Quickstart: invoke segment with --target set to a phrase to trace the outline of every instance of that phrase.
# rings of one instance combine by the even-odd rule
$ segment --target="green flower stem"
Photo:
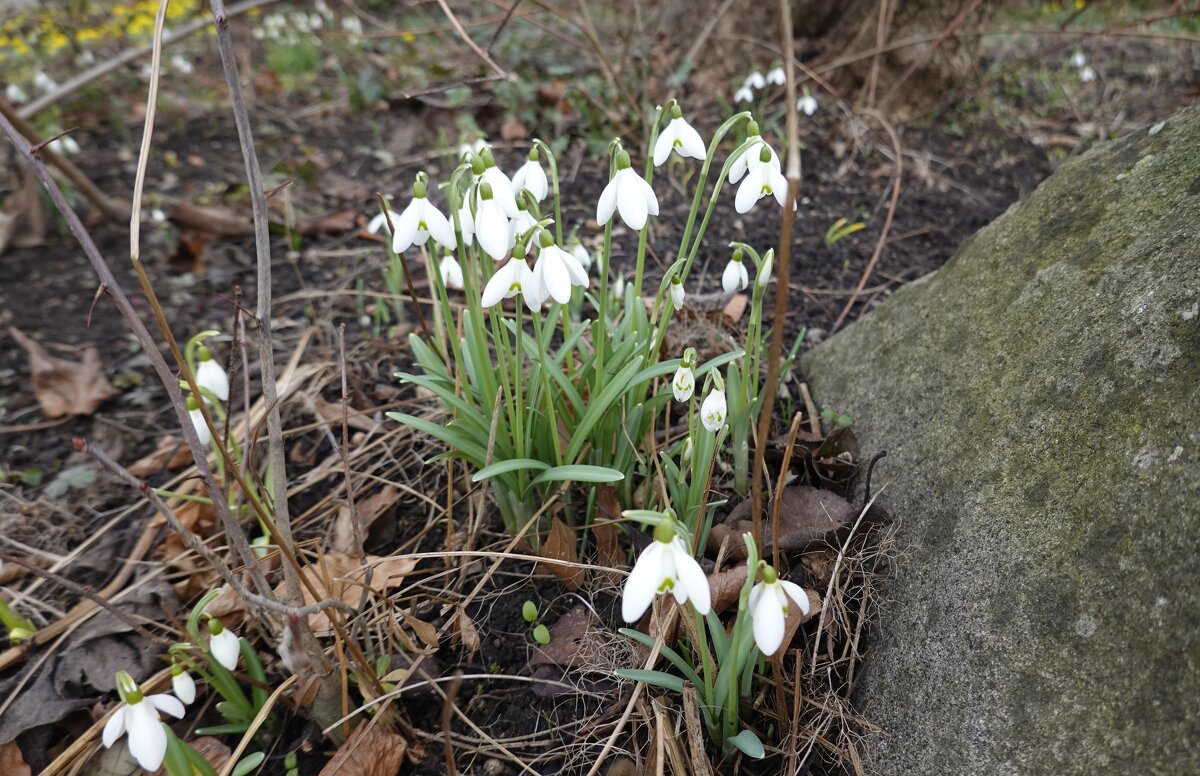
[[[548,375],[548,370],[559,367],[549,362],[544,348],[539,314],[531,314],[535,333],[535,339],[538,344],[538,357],[542,367],[540,371],[541,383],[541,392],[545,398],[546,408],[550,430],[550,436],[555,457],[556,465],[560,466],[564,464],[563,454],[559,441],[558,425],[554,399],[556,391],[551,379]]]

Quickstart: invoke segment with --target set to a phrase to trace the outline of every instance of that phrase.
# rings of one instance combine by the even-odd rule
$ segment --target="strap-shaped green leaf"
[[[516,471],[533,469],[542,470],[551,469],[550,465],[535,459],[519,458],[496,462],[476,472],[472,477],[472,482],[478,482],[498,475]]]
[[[641,366],[642,357],[638,356],[627,363],[625,367],[609,380],[601,393],[588,408],[577,426],[566,455],[566,460],[575,460],[587,439],[592,429],[608,410],[611,404],[624,392],[631,378]]]
[[[756,734],[752,731],[748,729],[744,729],[735,736],[730,737],[726,739],[726,743],[738,749],[753,759],[762,759],[765,755],[765,749],[762,743]]]
[[[672,648],[664,645],[660,649],[660,654],[683,673],[686,679],[696,687],[703,688],[704,685],[695,669],[690,665]],[[621,628],[619,632],[637,641],[652,650],[657,642],[655,638],[636,630],[628,628]]]
[[[684,688],[684,680],[677,676],[658,671],[639,669],[629,669],[623,668],[615,670],[614,674],[618,677],[660,687],[682,693]]]
[[[546,469],[530,483],[534,485],[552,481],[572,481],[596,483],[606,483],[619,481],[624,479],[624,474],[616,469],[584,464],[571,464]]]

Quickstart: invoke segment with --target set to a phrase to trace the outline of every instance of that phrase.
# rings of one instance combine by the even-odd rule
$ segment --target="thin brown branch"
[[[497,64],[488,52],[479,47],[465,30],[448,4],[445,0],[435,0],[445,15],[457,34],[477,56],[483,62],[500,78],[506,80],[515,80],[515,76]]]

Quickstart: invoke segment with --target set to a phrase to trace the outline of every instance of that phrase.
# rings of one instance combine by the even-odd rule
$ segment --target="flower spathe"
[[[464,290],[464,281],[462,267],[453,255],[445,254],[439,264],[439,271],[443,284],[447,289]]]
[[[802,613],[807,614],[810,608],[808,597],[804,590],[794,583],[778,579],[774,569],[768,565],[763,568],[762,580],[753,587],[748,599],[748,605],[751,615],[755,643],[764,655],[769,656],[774,655],[781,646],[785,632],[785,623],[789,605],[789,599],[798,605]]]
[[[749,281],[748,271],[739,253],[735,253],[734,257],[728,262],[722,274],[722,287],[724,292],[728,294],[747,288]]]
[[[424,245],[430,236],[448,250],[455,250],[456,242],[454,231],[446,216],[429,202],[426,196],[426,183],[420,178],[415,186],[413,199],[394,222],[395,231],[392,237],[392,249],[398,254],[403,252],[413,245]]]
[[[711,608],[711,594],[706,576],[675,530],[673,519],[668,512],[655,531],[655,538],[639,557],[625,583],[622,600],[622,617],[628,624],[638,621],[649,607],[657,594],[671,592],[680,605],[690,601],[697,612],[707,614]]]
[[[226,669],[232,671],[236,667],[240,653],[240,646],[238,637],[233,631],[223,626],[220,621],[215,618],[209,621],[209,628],[210,634],[209,649],[214,659]]]
[[[532,285],[532,273],[524,258],[513,258],[494,273],[484,288],[481,300],[482,307],[486,308],[494,306],[504,299],[513,297],[519,292],[523,292]],[[530,310],[536,310],[538,306],[531,301],[528,293],[524,293],[525,301]]]
[[[597,222],[603,226],[610,221],[614,213],[618,213],[627,226],[636,231],[640,231],[645,226],[649,215],[658,215],[659,209],[658,200],[651,186],[631,168],[628,154],[622,150],[617,155],[617,171],[603,191],[599,200],[597,210]]]
[[[666,162],[673,150],[682,157],[689,157],[702,160],[706,158],[706,150],[703,140],[697,131],[684,119],[678,106],[672,105],[672,119],[659,135],[654,146],[653,159],[656,168]]]
[[[123,671],[117,673],[117,684],[123,703],[109,719],[102,732],[102,744],[109,749],[123,735],[127,735],[129,751],[140,767],[151,773],[161,767],[167,748],[167,733],[160,720],[159,711],[180,719],[185,715],[184,705],[176,698],[168,694],[145,695],[128,674]]]
[[[704,428],[711,432],[717,432],[724,426],[727,413],[727,403],[724,390],[720,388],[714,388],[705,398],[701,406],[700,417]]]
[[[198,386],[210,392],[223,402],[227,401],[229,397],[229,384],[228,377],[225,371],[206,348],[201,347],[198,354],[199,362],[196,371],[195,378]]]

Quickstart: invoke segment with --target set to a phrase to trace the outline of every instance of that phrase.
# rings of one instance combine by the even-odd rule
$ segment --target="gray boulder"
[[[867,739],[871,770],[890,776],[1121,774],[1200,774],[1200,108],[1193,109],[1066,163],[1036,191],[965,243],[943,269],[901,289],[883,305],[812,352],[802,363],[820,404],[851,415],[863,450],[887,449],[875,483],[887,482],[881,500],[901,522],[901,552],[859,690],[863,714],[886,732]]]

